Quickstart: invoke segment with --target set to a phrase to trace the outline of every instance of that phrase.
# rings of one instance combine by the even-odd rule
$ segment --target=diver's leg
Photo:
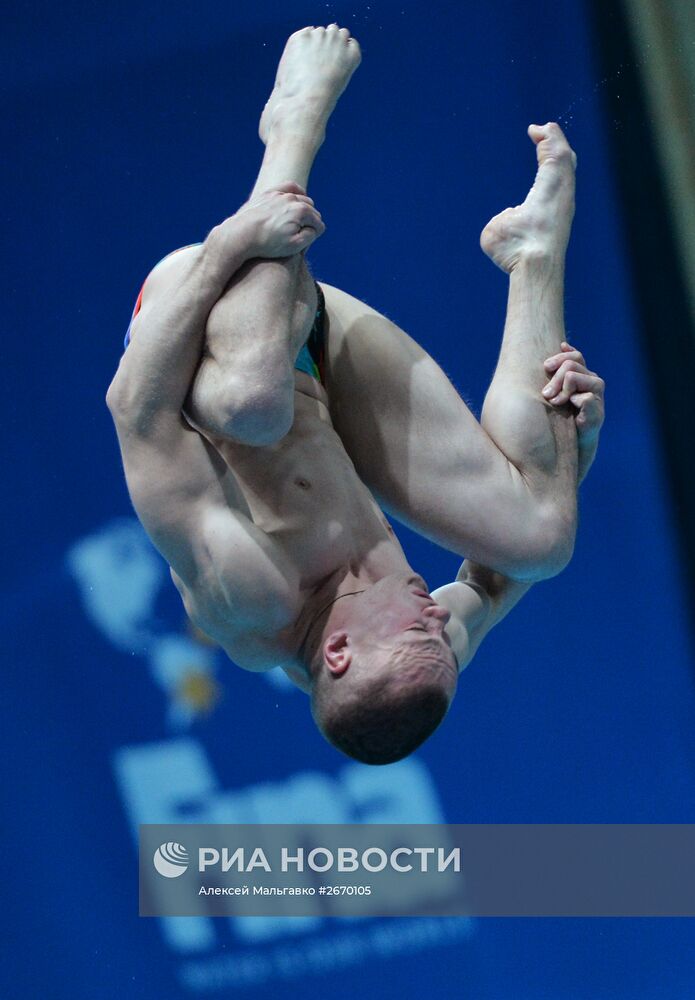
[[[324,140],[327,121],[361,59],[359,44],[350,35],[349,30],[333,24],[326,28],[303,28],[290,37],[279,64],[274,88],[261,116],[258,133],[267,148],[251,198],[290,179],[307,190],[310,171],[317,153]]]
[[[294,361],[310,330],[316,309],[316,292],[301,254],[290,258],[251,261],[235,275],[208,317],[205,351],[186,405],[186,412],[202,431],[250,444],[265,444],[282,437],[289,429],[293,420]],[[327,28],[305,28],[290,37],[282,57],[275,86],[261,119],[259,132],[267,148],[251,199],[281,184],[292,181],[305,190],[314,159],[324,139],[327,120],[360,60],[359,47],[346,30],[333,25]],[[273,416],[263,427],[263,413]],[[273,396],[273,407],[266,406],[269,395]]]
[[[574,412],[570,407],[556,408],[542,395],[548,379],[543,361],[559,353],[565,339],[564,316],[564,263],[573,215],[576,158],[559,126],[551,122],[544,126],[530,126],[529,134],[536,146],[538,170],[533,187],[522,205],[506,210],[490,222],[481,235],[482,249],[510,276],[506,322],[498,363],[482,409],[481,424],[504,455],[520,471],[539,503],[553,509],[567,526],[568,543],[574,540],[578,475],[578,451]]]
[[[415,530],[447,548],[519,580],[538,579],[558,571],[571,553],[576,514],[577,446],[573,416],[545,404],[541,391],[547,379],[542,363],[559,350],[563,339],[562,298],[563,259],[573,210],[573,163],[571,151],[557,127],[539,150],[540,167],[536,183],[524,205],[498,216],[483,232],[484,249],[510,274],[509,311],[500,361],[487,398],[481,427],[440,367],[413,339],[376,311],[336,288],[324,287],[330,323],[327,350],[327,384],[333,422],[359,474],[387,510]],[[452,318],[452,337],[457,338],[465,321],[463,313]]]

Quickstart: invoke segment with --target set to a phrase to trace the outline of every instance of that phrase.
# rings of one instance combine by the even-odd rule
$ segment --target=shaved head
[[[312,688],[312,713],[319,728],[329,742],[351,758],[372,765],[393,763],[409,755],[435,731],[447,713],[452,696],[450,676],[435,651],[413,642],[400,642],[391,650],[377,650],[361,654],[351,669],[343,676],[337,678],[324,669],[318,672]]]

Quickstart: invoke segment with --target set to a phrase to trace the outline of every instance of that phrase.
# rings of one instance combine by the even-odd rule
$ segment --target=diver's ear
[[[324,644],[324,658],[327,664],[329,671],[335,676],[340,676],[347,670],[350,665],[352,658],[352,649],[348,633],[343,630],[339,630],[330,634]]]

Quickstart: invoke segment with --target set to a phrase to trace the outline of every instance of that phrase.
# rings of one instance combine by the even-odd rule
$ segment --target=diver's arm
[[[483,640],[490,630],[505,617],[531,587],[533,583],[516,581],[469,560],[465,560],[460,569],[455,582],[444,586],[432,592],[432,597],[452,614],[446,629],[459,665],[459,670],[463,670],[474,656]]]

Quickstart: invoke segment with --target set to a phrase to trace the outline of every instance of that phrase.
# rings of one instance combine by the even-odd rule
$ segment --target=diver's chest
[[[311,563],[316,563],[317,552],[324,553],[321,562],[343,558],[343,546],[353,547],[355,533],[380,516],[371,495],[360,480],[342,447],[338,450],[320,439],[292,449],[290,453],[276,456],[254,476],[246,474],[239,480],[255,524],[290,550],[293,556],[300,554]]]
[[[330,424],[316,419],[309,419],[300,412],[296,415],[293,427],[281,441],[273,445],[259,448],[229,445],[223,455],[234,474],[251,509],[255,523],[266,530],[275,530],[275,521],[296,524],[297,518],[312,521],[330,518],[337,513],[342,515],[363,503],[366,492],[340,439]]]

